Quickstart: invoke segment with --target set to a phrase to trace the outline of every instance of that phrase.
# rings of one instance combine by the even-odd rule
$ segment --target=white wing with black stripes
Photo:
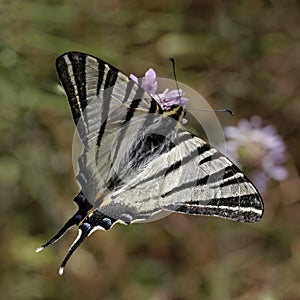
[[[74,200],[78,205],[78,211],[49,242],[36,250],[39,251],[56,242],[72,225],[78,225],[79,235],[71,247],[60,268],[61,275],[65,265],[71,255],[87,236],[97,229],[107,230],[116,222],[130,223],[150,221],[161,213],[176,212],[199,215],[216,216],[243,222],[255,222],[261,219],[263,212],[263,202],[257,190],[241,171],[227,158],[199,138],[192,135],[180,124],[184,113],[183,108],[179,106],[173,107],[171,111],[163,111],[154,99],[138,85],[114,67],[95,57],[80,52],[69,52],[59,57],[56,62],[57,72],[68,97],[74,121],[83,145],[83,151],[78,159],[79,171],[76,177],[82,189]]]

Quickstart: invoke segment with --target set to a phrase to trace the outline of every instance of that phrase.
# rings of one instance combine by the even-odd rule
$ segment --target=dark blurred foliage
[[[300,6],[297,0],[277,1],[250,0],[246,1],[169,1],[80,1],[76,0],[54,1],[1,1],[0,8],[0,118],[1,140],[0,174],[1,198],[0,299],[177,299],[300,299],[300,233],[299,182],[298,174],[300,167],[299,145],[300,111],[299,91],[300,69]],[[179,80],[199,91],[214,108],[230,107],[236,112],[234,117],[224,114],[219,116],[223,125],[236,124],[239,119],[256,114],[276,126],[288,146],[289,158],[286,165],[289,171],[289,178],[280,184],[273,182],[264,194],[265,212],[263,220],[257,224],[242,224],[215,218],[186,216],[174,214],[157,222],[128,226],[118,225],[108,232],[97,232],[84,243],[71,259],[62,278],[57,271],[62,258],[77,232],[73,229],[56,245],[38,254],[34,250],[49,238],[75,210],[72,200],[78,190],[72,169],[71,150],[74,129],[66,98],[59,90],[54,65],[55,57],[69,50],[83,51],[102,58],[129,74],[142,75],[150,66],[162,77],[173,77],[168,57],[173,56],[177,58],[177,75]]]

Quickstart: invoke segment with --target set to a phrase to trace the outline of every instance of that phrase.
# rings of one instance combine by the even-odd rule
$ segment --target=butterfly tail
[[[65,234],[72,226],[77,225],[86,217],[88,212],[92,207],[92,205],[88,202],[86,198],[81,191],[74,199],[74,202],[79,206],[78,210],[53,237],[46,243],[36,249],[36,252],[39,252],[51,245],[52,245],[65,235]]]
[[[74,252],[80,245],[88,236],[90,233],[92,229],[92,228],[89,223],[84,222],[79,228],[78,231],[78,235],[77,237],[69,249],[59,269],[59,275],[63,275],[64,269],[67,263],[71,256]]]
[[[94,210],[91,214],[90,216],[86,217],[85,221],[79,226],[78,231],[78,235],[77,237],[69,249],[59,269],[59,274],[62,275],[65,267],[70,258],[75,251],[89,235],[91,235],[94,231],[99,230],[106,230],[110,229],[113,224],[114,224],[116,220],[109,217],[103,214],[99,211],[98,210]]]

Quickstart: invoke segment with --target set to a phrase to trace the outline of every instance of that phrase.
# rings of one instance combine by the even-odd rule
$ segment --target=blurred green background
[[[300,216],[299,197],[300,183],[298,175],[300,167],[300,117],[299,85],[300,75],[300,4],[297,0],[279,1],[206,1],[163,1],[80,1],[76,0],[54,1],[0,1],[0,120],[1,140],[0,175],[1,196],[0,241],[0,299],[177,299],[300,299]],[[58,274],[58,267],[66,251],[76,235],[75,227],[57,244],[38,254],[34,250],[51,237],[75,210],[72,200],[78,190],[72,169],[71,150],[74,128],[66,98],[59,90],[54,65],[55,58],[64,52],[72,50],[87,52],[108,61],[128,74],[133,73],[140,76],[150,67],[154,68],[160,77],[173,77],[168,57],[173,56],[177,59],[177,75],[180,81],[200,92],[214,108],[230,107],[236,112],[234,117],[224,114],[220,116],[223,126],[230,124],[235,125],[240,118],[247,118],[255,114],[275,125],[287,144],[289,155],[286,165],[289,171],[289,178],[281,183],[272,182],[263,196],[265,203],[265,216],[258,224],[242,224],[215,218],[186,216],[174,214],[157,222],[127,226],[118,225],[108,232],[97,232],[84,243],[71,259],[62,278]]]

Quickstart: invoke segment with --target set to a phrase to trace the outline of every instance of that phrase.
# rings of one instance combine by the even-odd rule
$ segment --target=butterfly
[[[57,73],[68,98],[73,118],[83,149],[78,159],[78,173],[76,177],[81,189],[74,201],[78,206],[78,210],[65,224],[54,237],[36,250],[38,252],[55,243],[74,225],[78,226],[78,235],[68,251],[59,269],[59,274],[62,275],[66,264],[72,254],[84,240],[96,230],[107,230],[117,223],[129,224],[150,221],[173,212],[196,215],[213,216],[243,222],[255,222],[261,220],[263,213],[263,202],[259,193],[243,172],[226,157],[200,138],[188,132],[181,123],[186,110],[180,105],[174,105],[166,110],[137,83],[111,65],[96,57],[81,52],[68,52],[58,57],[56,61]]]

